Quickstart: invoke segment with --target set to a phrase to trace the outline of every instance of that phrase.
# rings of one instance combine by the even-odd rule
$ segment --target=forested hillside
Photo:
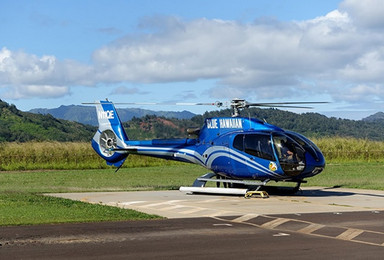
[[[310,137],[348,137],[384,141],[384,137],[383,124],[379,122],[375,122],[357,121],[344,119],[330,118],[317,113],[310,113],[300,114],[274,109],[267,109],[254,108],[243,111],[242,116],[246,116],[255,117],[285,129],[301,133]],[[228,109],[224,110],[207,112],[203,115],[199,115],[187,120],[170,119],[162,117],[148,116],[141,118],[135,118],[123,124],[127,132],[129,137],[134,139],[155,138],[186,137],[186,128],[199,127],[203,126],[204,118],[227,116],[231,116],[231,111]]]
[[[191,119],[181,119],[160,117],[153,115],[148,115],[139,119],[135,117],[131,120],[127,122],[123,123],[125,129],[129,138],[132,139],[149,139],[158,138],[162,139],[171,138],[180,138],[187,137],[187,128],[194,128],[201,127],[205,121],[200,116],[196,116]]]
[[[90,141],[97,128],[91,126],[87,126],[80,123],[57,119],[50,115],[42,115],[25,112],[20,111],[14,106],[0,100],[0,143],[5,141],[10,142],[17,141],[22,142],[35,140],[36,141]]]
[[[310,137],[348,137],[384,141],[384,121],[378,120],[372,122],[366,121],[357,121],[344,119],[330,118],[317,113],[309,113],[299,114],[276,109],[267,109],[253,108],[242,111],[242,116],[259,118],[282,128],[298,132]],[[78,123],[55,118],[50,115],[34,114],[20,111],[14,106],[0,101],[0,141],[25,141],[36,140],[41,141],[45,140],[66,141],[90,141],[97,127],[88,126]],[[181,119],[162,117],[153,115],[149,115],[142,117],[134,117],[123,124],[130,139],[176,138],[181,137],[187,137],[187,128],[192,128],[201,127],[204,123],[204,118],[223,116],[231,116],[231,111],[227,109],[210,112],[207,112],[203,115],[199,115],[195,116],[190,119]]]
[[[83,124],[87,124],[95,126],[98,124],[96,114],[96,110],[94,106],[81,106],[77,105],[63,106],[63,105],[57,108],[49,109],[39,108],[28,111],[30,112],[38,114],[50,114],[56,118],[78,122]],[[134,117],[139,118],[143,117],[147,115],[153,115],[165,117],[170,118],[189,119],[196,115],[188,111],[175,112],[173,111],[155,111],[138,108],[121,108],[117,107],[117,111],[121,120],[124,122],[130,120]]]

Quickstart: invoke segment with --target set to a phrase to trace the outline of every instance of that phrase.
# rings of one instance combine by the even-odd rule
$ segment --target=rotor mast
[[[240,109],[246,108],[248,107],[247,103],[248,102],[243,99],[233,99],[230,104],[232,111],[232,117],[239,117],[240,115]]]

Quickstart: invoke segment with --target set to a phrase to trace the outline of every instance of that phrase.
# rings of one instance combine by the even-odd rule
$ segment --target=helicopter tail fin
[[[128,155],[128,151],[124,150],[127,146],[125,142],[129,140],[123,128],[122,124],[114,106],[112,102],[108,101],[101,101],[96,103],[96,109],[98,121],[99,126],[97,131],[93,138],[92,142],[92,146],[95,151],[104,159],[105,159],[108,165],[113,165],[119,167],[123,164],[125,160]]]

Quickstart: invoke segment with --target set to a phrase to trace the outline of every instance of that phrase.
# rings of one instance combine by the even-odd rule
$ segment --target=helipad
[[[339,212],[364,211],[377,211],[384,210],[384,191],[363,190],[339,188],[317,188],[305,188],[296,195],[284,196],[271,195],[268,199],[256,198],[246,199],[241,196],[208,195],[188,194],[178,191],[147,191],[125,192],[102,192],[80,193],[68,193],[46,194],[48,195],[87,202],[132,209],[142,212],[159,215],[168,218],[214,217],[225,216],[280,214],[298,214],[302,213]]]

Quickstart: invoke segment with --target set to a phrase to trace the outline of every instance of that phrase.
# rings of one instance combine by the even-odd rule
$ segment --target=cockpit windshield
[[[298,143],[289,137],[285,135],[281,134],[273,134],[273,141],[276,153],[278,157],[279,162],[283,170],[287,175],[291,176],[295,176],[300,174],[304,170],[305,166],[305,154],[304,156],[305,151]]]
[[[317,153],[321,153],[318,147],[311,141],[307,138],[302,135],[298,134],[299,133],[291,132],[288,131],[284,133],[293,139],[303,147],[306,151],[310,153],[313,158],[317,161],[321,160],[320,159]]]

